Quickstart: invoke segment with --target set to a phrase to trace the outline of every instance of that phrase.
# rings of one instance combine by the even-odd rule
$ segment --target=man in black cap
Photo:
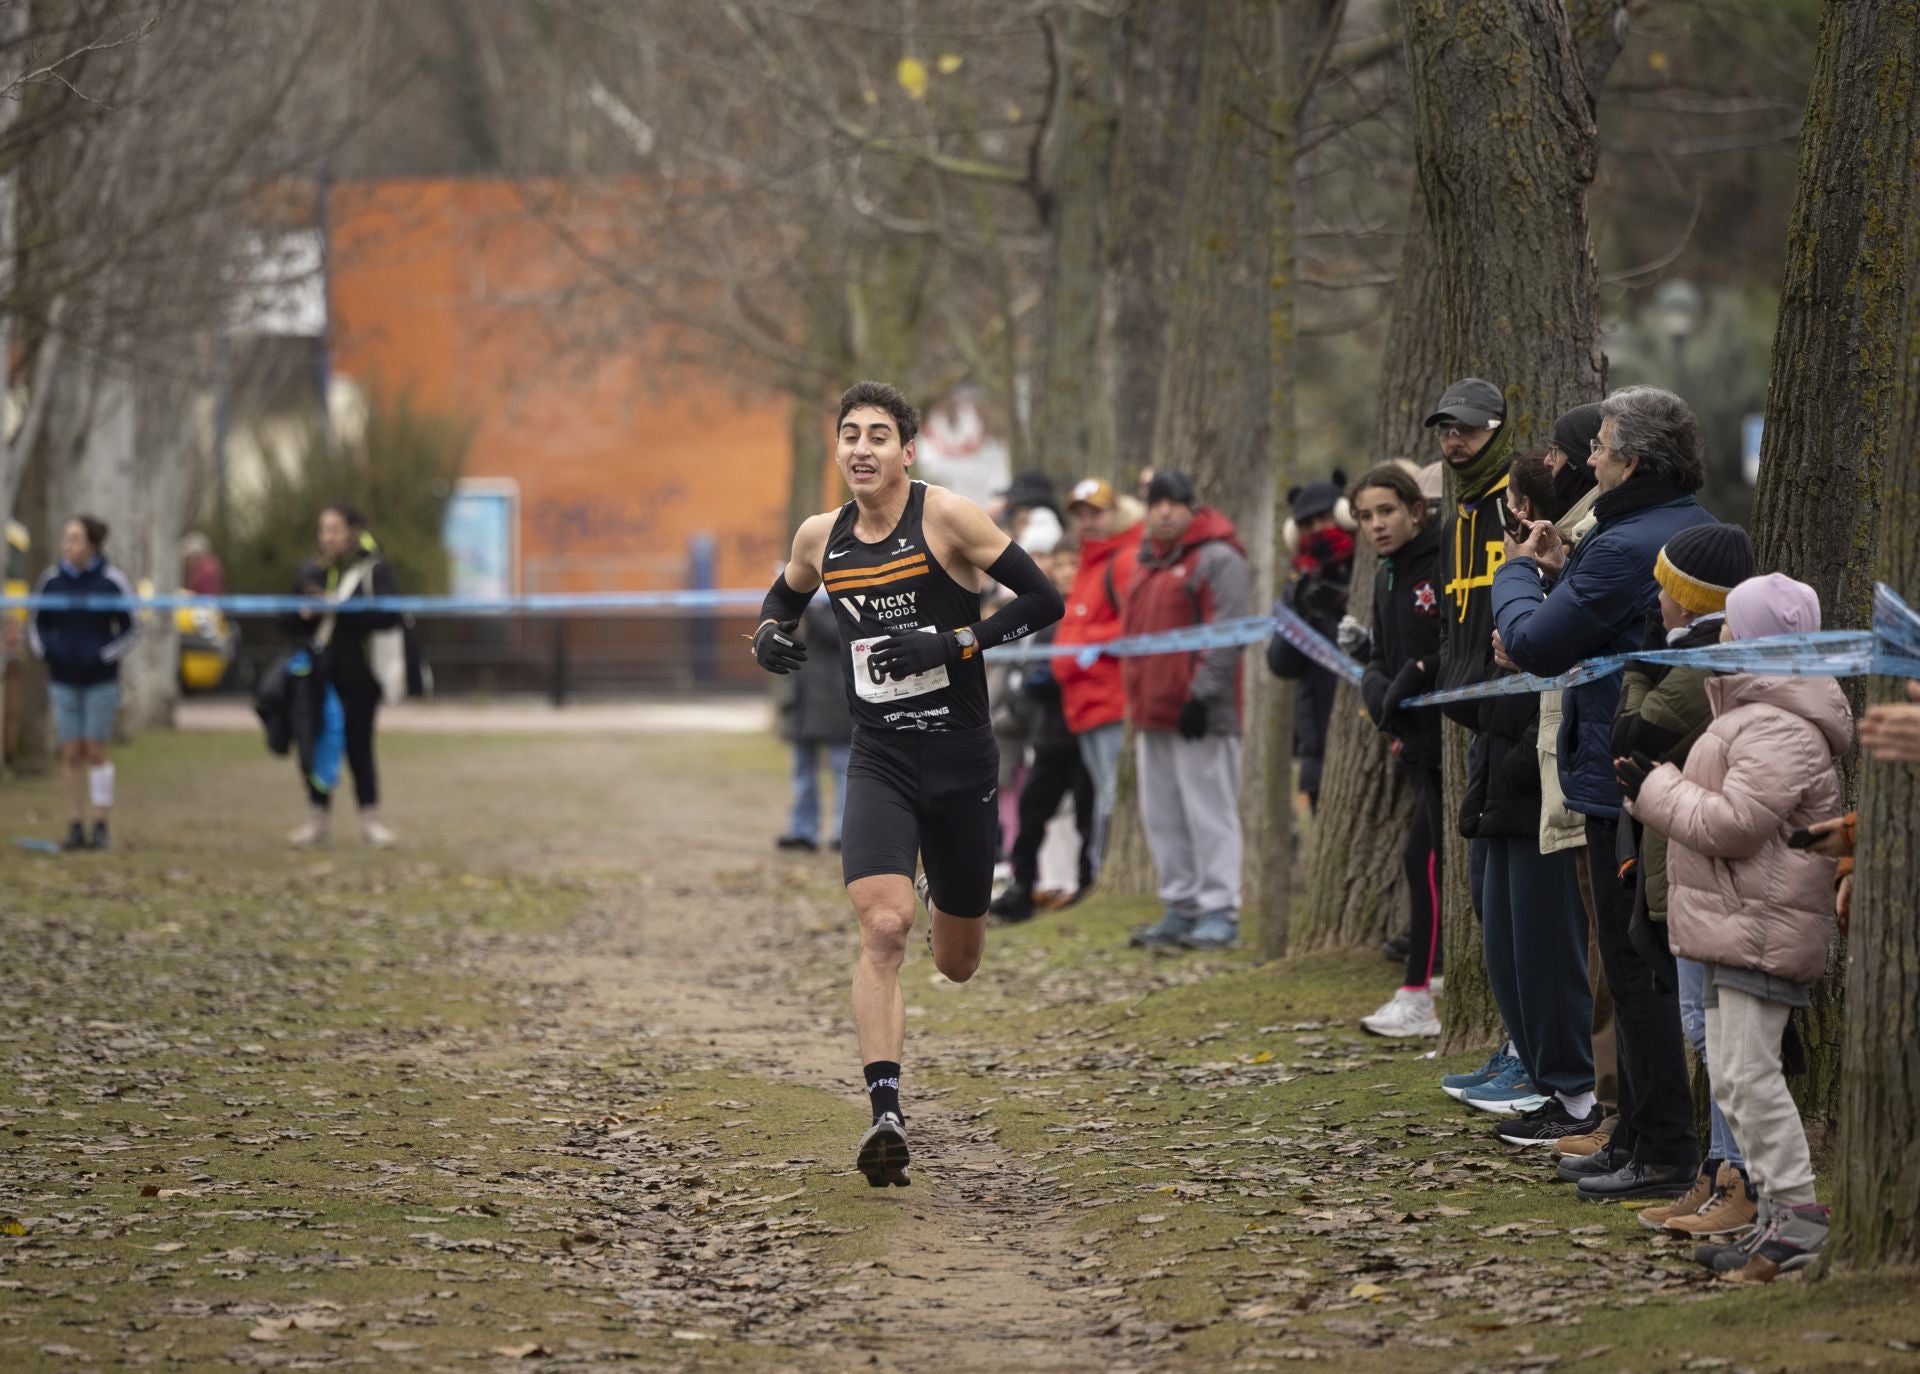
[[[1283,537],[1292,553],[1293,576],[1284,595],[1286,604],[1330,641],[1337,641],[1341,620],[1346,610],[1354,560],[1354,522],[1345,494],[1346,474],[1336,468],[1329,479],[1293,487],[1288,493],[1291,515]],[[1302,683],[1294,715],[1294,756],[1299,766],[1299,786],[1316,812],[1329,722],[1339,680],[1276,632],[1267,645],[1267,663],[1273,674]]]

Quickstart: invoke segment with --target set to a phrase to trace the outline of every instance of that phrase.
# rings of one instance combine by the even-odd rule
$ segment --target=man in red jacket
[[[1107,643],[1121,634],[1121,606],[1135,570],[1142,528],[1138,523],[1116,533],[1116,497],[1110,482],[1090,476],[1073,486],[1069,512],[1080,548],[1080,564],[1055,635],[1055,645],[1093,646]],[[1114,805],[1118,766],[1125,731],[1125,701],[1119,660],[1102,656],[1083,666],[1074,655],[1053,658],[1052,671],[1060,689],[1067,726],[1079,745],[1082,759],[1095,784],[1094,830],[1089,859],[1097,874]]]
[[[1121,664],[1128,716],[1137,733],[1140,809],[1165,909],[1159,921],[1134,933],[1133,944],[1210,949],[1234,948],[1238,938],[1242,841],[1237,805],[1241,743],[1240,646],[1126,657]],[[1122,632],[1128,636],[1181,629],[1246,615],[1249,567],[1230,521],[1216,510],[1198,506],[1193,482],[1182,472],[1157,472],[1149,487],[1147,533],[1122,610]]]

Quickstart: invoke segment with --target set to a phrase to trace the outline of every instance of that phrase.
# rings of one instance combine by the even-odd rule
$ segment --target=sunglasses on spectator
[[[1482,431],[1485,427],[1456,422],[1437,426],[1438,435],[1443,438],[1449,437],[1464,438],[1470,437]]]

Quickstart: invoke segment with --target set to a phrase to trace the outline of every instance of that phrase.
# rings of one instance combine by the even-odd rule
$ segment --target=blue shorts
[[[61,744],[82,741],[106,742],[110,738],[121,701],[121,686],[117,679],[83,686],[53,683],[49,687],[57,738]]]

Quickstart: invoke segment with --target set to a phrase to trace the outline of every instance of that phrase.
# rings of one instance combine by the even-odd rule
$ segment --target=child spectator
[[[1292,577],[1284,593],[1285,603],[1330,641],[1336,639],[1348,603],[1354,556],[1354,518],[1344,492],[1345,473],[1335,468],[1330,479],[1293,487],[1288,494],[1291,513],[1282,537],[1292,554]],[[1333,672],[1317,664],[1277,633],[1268,641],[1267,664],[1274,675],[1301,683],[1294,713],[1294,756],[1299,766],[1298,785],[1316,811],[1328,729],[1338,682]]]
[[[1809,987],[1825,973],[1835,861],[1787,842],[1792,831],[1838,815],[1841,801],[1833,762],[1851,746],[1852,711],[1834,678],[1732,674],[1706,685],[1714,719],[1681,770],[1639,753],[1615,760],[1631,814],[1669,837],[1670,936],[1675,953],[1705,964],[1705,1018],[1714,1097],[1746,1155],[1760,1202],[1755,1228],[1744,1243],[1701,1247],[1700,1261],[1738,1281],[1761,1282],[1813,1263],[1828,1237],[1828,1208],[1817,1204],[1806,1134],[1783,1075],[1782,1039],[1792,1008],[1809,1004]],[[1727,598],[1725,638],[1739,640],[1820,630],[1820,606],[1814,589],[1777,573],[1742,582]]]
[[[1657,556],[1654,575],[1660,586],[1658,611],[1650,613],[1646,648],[1691,649],[1719,642],[1729,590],[1754,575],[1753,549],[1746,532],[1736,525],[1716,524],[1688,527],[1672,537]],[[1621,707],[1612,731],[1615,756],[1641,752],[1655,761],[1682,766],[1713,718],[1706,688],[1714,675],[1708,669],[1631,660],[1623,676]],[[1621,855],[1637,891],[1630,935],[1657,975],[1677,982],[1683,1030],[1701,1065],[1710,1064],[1704,1004],[1705,966],[1695,959],[1675,958],[1669,947],[1669,853],[1666,835],[1635,823],[1621,826],[1622,847],[1635,846],[1634,853]],[[1744,1157],[1717,1103],[1710,1103],[1710,1148],[1693,1188],[1675,1203],[1647,1207],[1638,1214],[1642,1225],[1703,1238],[1730,1234],[1751,1224],[1756,1211]]]
[[[1414,810],[1402,856],[1411,901],[1404,982],[1389,1001],[1360,1022],[1365,1030],[1388,1037],[1433,1036],[1440,1032],[1432,988],[1440,973],[1441,758],[1439,717],[1434,711],[1400,710],[1400,702],[1429,689],[1441,635],[1438,528],[1414,477],[1400,464],[1384,463],[1367,471],[1353,490],[1351,505],[1360,529],[1381,556],[1373,587],[1371,651],[1361,689],[1370,719],[1393,740],[1393,752],[1414,790]]]

